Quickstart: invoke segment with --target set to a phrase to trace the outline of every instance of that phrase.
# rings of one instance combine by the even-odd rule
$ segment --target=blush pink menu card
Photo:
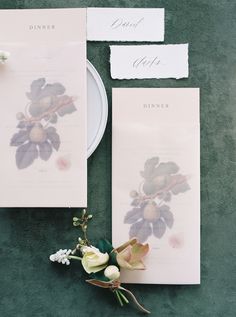
[[[145,260],[146,270],[129,272],[128,274],[122,273],[122,281],[129,283],[182,284],[200,284],[200,183],[199,92],[199,88],[114,88],[112,94],[113,101],[112,178],[112,225],[113,245],[118,246],[135,236],[141,243],[149,243],[150,250]]]
[[[0,187],[1,193],[0,206],[7,207],[87,207],[87,180],[86,93],[86,9],[44,9],[42,10],[0,10],[0,27],[1,31],[0,49],[11,53],[5,65],[0,65],[0,101],[1,105],[0,144],[1,151],[0,180]]]

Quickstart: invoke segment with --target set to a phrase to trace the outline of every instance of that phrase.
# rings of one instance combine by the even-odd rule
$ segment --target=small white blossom
[[[72,251],[70,249],[66,250],[68,249],[61,249],[54,254],[50,255],[49,259],[53,262],[56,262],[61,263],[67,265],[71,264],[70,263],[70,262],[69,258],[68,258]]]
[[[0,64],[4,64],[6,60],[7,60],[10,55],[10,53],[5,51],[1,51],[0,49]]]
[[[108,279],[113,280],[119,279],[120,275],[120,272],[118,267],[114,265],[110,265],[108,266],[107,266],[104,272],[104,274]]]

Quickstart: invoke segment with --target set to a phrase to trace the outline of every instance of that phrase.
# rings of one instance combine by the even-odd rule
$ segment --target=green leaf
[[[113,252],[109,254],[109,258],[108,265],[114,265],[118,267],[119,267],[119,265],[117,261],[116,253],[114,252]]]
[[[106,282],[110,281],[104,274],[104,270],[94,273],[90,274],[91,278],[102,281]]]
[[[104,239],[100,239],[98,242],[97,246],[96,247],[101,251],[99,252],[105,253],[107,252],[108,254],[114,249],[112,245],[108,240]]]

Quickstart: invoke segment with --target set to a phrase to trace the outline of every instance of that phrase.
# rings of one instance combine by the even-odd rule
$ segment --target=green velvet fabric
[[[236,228],[236,149],[235,145],[236,131],[236,0],[123,0],[111,1],[47,0],[0,0],[0,8],[40,8],[106,6],[135,7],[166,7],[166,22],[165,43],[190,43],[189,57],[190,75],[186,80],[112,80],[110,76],[109,63],[109,43],[95,42],[88,42],[88,59],[95,65],[105,84],[109,102],[109,120],[104,137],[98,148],[88,161],[88,208],[95,216],[90,227],[90,237],[94,241],[101,237],[111,239],[111,87],[201,87],[201,273],[201,286],[129,285],[131,289],[145,306],[152,311],[152,316],[163,317],[236,317],[236,256],[235,252]],[[91,286],[85,282],[86,275],[81,271],[79,263],[74,263],[69,267],[50,263],[47,255],[60,248],[71,248],[79,233],[71,224],[72,216],[79,213],[76,209],[25,209],[0,209],[0,317],[80,317],[137,316],[138,312],[129,307],[120,308],[111,292]]]

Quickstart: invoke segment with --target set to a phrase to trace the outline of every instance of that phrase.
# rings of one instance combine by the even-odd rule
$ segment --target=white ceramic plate
[[[108,112],[108,105],[106,91],[104,85],[100,76],[94,66],[87,60],[87,92],[88,90],[87,99],[88,97],[87,104],[88,105],[87,120],[88,127],[87,134],[87,141],[88,143],[87,152],[88,159],[95,150],[99,144],[101,140],[104,133],[107,122]]]

